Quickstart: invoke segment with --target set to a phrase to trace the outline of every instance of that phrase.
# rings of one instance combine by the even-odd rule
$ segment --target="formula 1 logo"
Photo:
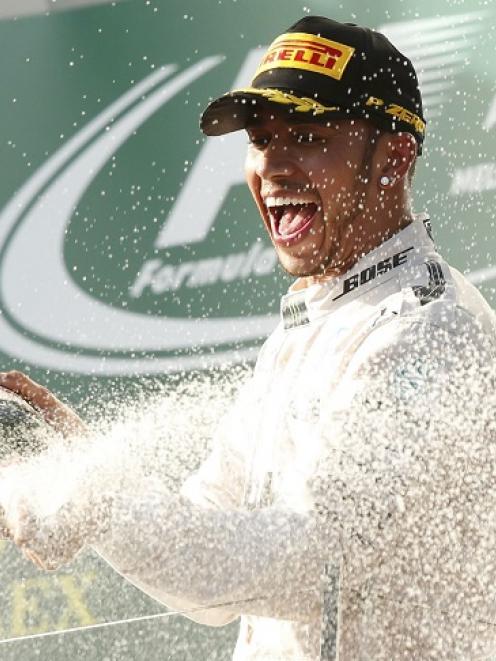
[[[63,245],[76,207],[96,176],[118,150],[153,114],[222,62],[222,57],[212,55],[179,72],[175,65],[165,65],[132,87],[68,140],[31,176],[0,212],[0,350],[22,361],[45,368],[83,374],[120,375],[161,373],[172,370],[201,368],[254,356],[258,345],[277,323],[278,315],[257,314],[201,317],[177,316],[147,315],[106,302],[78,284],[64,261]],[[171,296],[184,290],[196,292],[204,287],[237,281],[248,288],[251,279],[272,273],[276,259],[271,247],[258,242],[239,246],[221,255],[210,255],[170,262],[166,255],[181,246],[202,246],[222,215],[222,206],[230,190],[243,182],[244,136],[240,132],[221,139],[208,139],[200,150],[164,222],[157,227],[155,239],[156,256],[143,258],[125,294],[131,302],[146,296]],[[437,59],[449,62],[454,76],[464,60],[459,44],[451,50],[435,36],[448,32],[465,34],[464,48],[470,48],[480,29],[480,13],[421,20],[420,31],[425,44],[413,39],[415,21],[381,27],[413,60],[441,45]],[[437,88],[431,99],[428,81],[424,96],[431,117],[440,111],[437,101],[443,96],[447,99],[453,84],[443,68],[436,70],[431,57],[423,62]],[[250,50],[232,88],[247,84],[265,49]],[[494,266],[476,274],[476,283],[494,278]]]
[[[24,361],[47,368],[87,374],[117,375],[162,372],[170,370],[201,368],[253,356],[254,348],[246,345],[259,343],[274,327],[277,318],[266,314],[247,318],[168,318],[138,314],[109,305],[90,295],[75,283],[64,262],[63,247],[66,232],[78,202],[94,178],[117,150],[149,117],[185,88],[221,62],[222,56],[207,57],[176,75],[176,66],[167,65],[140,82],[96,117],[65,144],[32,176],[9,202],[0,215],[0,266],[1,284],[0,349]],[[202,192],[202,213],[193,224],[185,221],[191,216],[193,200],[189,199],[188,186],[184,188],[156,240],[156,246],[160,248],[200,242],[204,240],[229,189],[243,180],[244,140],[237,135],[217,145],[207,143],[191,171],[188,182]],[[158,292],[177,288],[186,279],[193,287],[213,277],[221,277],[234,268],[239,277],[273,270],[275,261],[261,246],[255,245],[226,264],[226,259],[215,262],[191,263],[172,269],[157,261],[144,263],[129,294],[137,298],[147,286]],[[246,66],[252,72],[261,55],[257,49],[249,55],[240,75],[246,80]],[[233,344],[246,344],[243,348],[212,352],[211,346]],[[204,169],[205,163],[214,160],[219,165],[214,177]],[[207,344],[208,351],[205,356],[197,348]],[[179,350],[185,353],[180,356],[169,355]]]

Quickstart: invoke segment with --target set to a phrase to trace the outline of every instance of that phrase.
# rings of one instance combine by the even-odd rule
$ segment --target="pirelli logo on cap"
[[[257,70],[255,77],[267,70],[278,68],[287,68],[300,69],[320,73],[331,77],[335,79],[340,80],[355,50],[355,48],[308,33],[287,33],[279,37],[272,43]]]

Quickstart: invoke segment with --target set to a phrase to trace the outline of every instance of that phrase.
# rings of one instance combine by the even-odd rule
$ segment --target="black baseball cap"
[[[234,90],[211,102],[201,117],[200,128],[206,135],[217,136],[245,128],[249,119],[256,115],[262,106],[276,104],[290,113],[300,113],[314,121],[327,123],[333,119],[366,118],[381,129],[391,132],[409,131],[416,138],[420,155],[426,126],[417,76],[411,61],[405,56],[381,33],[349,23],[342,23],[325,17],[307,16],[297,22],[275,39],[264,56],[249,87]]]

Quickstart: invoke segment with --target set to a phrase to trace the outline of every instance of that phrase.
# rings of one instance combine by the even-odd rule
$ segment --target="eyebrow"
[[[299,126],[307,128],[314,128],[317,130],[321,128],[337,130],[338,128],[335,123],[329,122],[330,123],[305,121],[307,119],[295,114],[289,114],[287,118],[284,119],[290,126]],[[246,129],[258,127],[276,117],[273,115],[253,115],[248,118],[244,128]]]
[[[259,126],[265,122],[266,121],[270,121],[270,117],[263,116],[257,115],[252,115],[247,118],[244,129],[247,129],[254,126]]]

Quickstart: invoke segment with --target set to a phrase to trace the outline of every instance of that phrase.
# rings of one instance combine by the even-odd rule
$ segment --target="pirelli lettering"
[[[352,275],[344,280],[342,293],[333,299],[334,301],[339,299],[353,290],[362,286],[407,262],[408,258],[408,252],[415,248],[413,246],[397,253],[392,256],[380,261],[376,264],[370,266],[357,273]]]
[[[322,74],[340,80],[355,50],[353,47],[310,34],[302,33],[287,33],[279,37],[272,43],[257,70],[255,77],[269,69],[282,68],[302,69]]]

